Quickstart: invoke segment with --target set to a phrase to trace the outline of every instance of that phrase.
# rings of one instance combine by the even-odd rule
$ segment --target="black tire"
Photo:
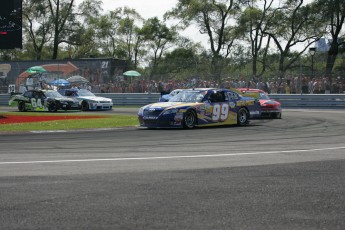
[[[195,127],[197,119],[195,112],[191,110],[187,110],[184,114],[183,119],[183,127],[189,129],[191,129]]]
[[[19,103],[18,101],[18,110],[21,112],[25,112],[26,110],[25,102],[24,101],[20,101]]]
[[[237,125],[242,126],[247,125],[249,122],[249,115],[248,110],[244,108],[240,108],[237,114]]]
[[[56,102],[51,102],[48,107],[48,111],[51,112],[57,112],[58,108],[58,106]]]
[[[280,113],[273,113],[272,116],[273,119],[281,119],[282,118],[282,114]]]
[[[81,110],[84,111],[90,110],[89,109],[89,104],[85,101],[83,101],[81,106]]]

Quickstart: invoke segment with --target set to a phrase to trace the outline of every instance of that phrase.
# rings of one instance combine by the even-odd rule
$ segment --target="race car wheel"
[[[63,109],[66,110],[64,111],[71,110],[71,106],[69,105]]]
[[[249,120],[249,115],[247,109],[243,108],[240,108],[237,114],[237,123],[240,127],[241,126],[248,124]]]
[[[51,112],[56,112],[58,110],[58,106],[56,102],[51,102],[48,107],[48,111]]]
[[[183,124],[184,128],[186,128],[191,129],[195,127],[196,123],[196,117],[195,112],[191,110],[187,110],[184,114],[183,120]]]
[[[26,111],[25,102],[24,101],[20,101],[19,103],[18,101],[18,110],[21,112],[25,112]]]
[[[280,113],[273,113],[272,116],[272,118],[277,119],[281,119],[282,118],[282,114]]]
[[[89,104],[85,101],[82,102],[82,108],[81,106],[82,111],[86,111],[89,110]]]

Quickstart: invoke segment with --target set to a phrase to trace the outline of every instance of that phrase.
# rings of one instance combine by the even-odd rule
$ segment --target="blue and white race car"
[[[249,120],[253,118],[259,118],[261,114],[261,109],[259,101],[257,99],[250,97],[246,97],[232,90],[228,89],[201,88],[199,89],[190,89],[182,91],[170,99],[169,102],[160,102],[147,105],[139,109],[138,116],[140,126],[150,128],[191,128],[205,126],[234,125],[244,125],[248,124]]]
[[[62,94],[68,97],[75,98],[80,101],[81,105],[81,109],[84,111],[91,110],[111,110],[113,105],[112,99],[103,97],[98,97],[88,90],[84,89],[66,89]]]

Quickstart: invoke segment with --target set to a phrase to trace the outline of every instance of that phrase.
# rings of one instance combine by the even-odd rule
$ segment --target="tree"
[[[150,76],[150,79],[154,75],[157,67],[158,67],[159,63],[163,56],[164,52],[171,48],[176,40],[177,34],[174,28],[168,28],[166,24],[162,22],[156,17],[146,20],[139,34],[145,42],[148,48],[153,52],[149,53],[151,61],[150,65],[152,69]]]
[[[31,43],[33,45],[29,47],[28,46],[28,50],[33,50],[33,57],[37,60],[41,60],[43,55],[43,50],[46,45],[50,42],[53,36],[53,30],[52,18],[49,11],[49,7],[46,1],[28,0],[23,0],[23,26],[24,34],[28,35],[26,46]]]
[[[146,53],[142,48],[143,40],[139,33],[140,33],[140,28],[136,25],[143,22],[142,17],[133,9],[125,7],[121,8],[121,7],[99,17],[95,20],[97,39],[100,45],[100,49],[103,55],[128,60],[130,65],[135,69],[137,68],[138,64],[138,58]]]
[[[279,60],[279,72],[280,78],[283,78],[286,71],[293,65],[309,46],[322,36],[322,30],[319,23],[315,20],[317,15],[313,10],[312,5],[303,5],[303,0],[288,0],[284,2],[283,6],[275,9],[272,13],[271,20],[276,26],[265,32],[267,34],[272,38],[277,48],[280,55]],[[300,50],[293,51],[292,48],[300,44],[305,46]]]
[[[321,14],[323,19],[326,20],[327,26],[327,32],[330,34],[331,38],[330,48],[329,49],[327,59],[325,74],[330,77],[332,76],[332,72],[340,47],[344,46],[345,44],[344,40],[341,40],[340,37],[343,33],[344,36],[343,27],[345,16],[345,5],[343,0],[334,0],[324,1],[318,0],[315,4],[318,9],[320,9]]]
[[[96,33],[98,42],[100,45],[100,49],[103,54],[104,55],[110,57],[117,57],[122,58],[127,57],[125,53],[122,49],[118,49],[119,41],[118,43],[119,38],[118,35],[119,21],[121,20],[122,8],[116,8],[116,9],[109,12],[104,15],[100,16],[97,20],[96,25],[97,23],[97,31]]]
[[[243,34],[245,38],[249,38],[251,48],[250,50],[252,58],[252,71],[254,80],[262,76],[265,71],[266,67],[266,57],[269,49],[270,43],[270,36],[264,33],[271,27],[270,21],[273,19],[268,16],[272,8],[273,0],[264,0],[264,5],[263,9],[259,9],[253,5],[254,1],[250,3],[241,15],[238,21],[238,29],[239,33]],[[258,64],[261,63],[261,70],[258,74]],[[260,56],[262,58],[259,60]]]
[[[171,11],[167,13],[167,17],[179,18],[183,24],[183,29],[193,24],[194,24],[198,27],[201,34],[207,34],[212,55],[212,70],[215,80],[220,83],[221,79],[220,78],[221,72],[225,62],[225,58],[229,56],[234,42],[238,35],[235,33],[235,27],[233,24],[233,20],[237,17],[240,12],[240,5],[247,1],[231,0],[179,0],[176,7]]]
[[[138,56],[143,54],[143,51],[139,48],[141,48],[143,41],[139,35],[140,27],[136,26],[136,22],[143,22],[143,18],[133,9],[130,9],[124,6],[121,18],[119,21],[118,33],[119,37],[120,47],[126,55],[126,60],[133,64],[133,68],[137,70],[138,62]]]
[[[172,75],[175,77],[178,76],[179,79],[184,79],[193,76],[199,76],[199,69],[202,66],[199,66],[200,60],[200,56],[196,50],[197,46],[193,46],[183,47],[181,46],[171,51],[166,53],[160,64],[159,69],[161,74]]]
[[[78,15],[79,26],[75,29],[77,29],[75,33],[73,33],[70,39],[73,43],[68,44],[67,48],[68,56],[72,58],[92,57],[101,56],[101,55],[98,49],[100,44],[97,41],[97,36],[96,32],[98,28],[97,21],[98,17],[100,17],[102,9],[101,6],[103,1],[97,0],[84,0],[78,7],[78,12],[75,13]]]
[[[53,50],[52,59],[57,59],[58,56],[59,46],[62,43],[73,44],[73,42],[68,38],[73,36],[73,34],[77,31],[75,27],[78,23],[76,20],[76,16],[73,11],[74,7],[74,0],[48,0],[48,7],[49,7],[53,25]]]

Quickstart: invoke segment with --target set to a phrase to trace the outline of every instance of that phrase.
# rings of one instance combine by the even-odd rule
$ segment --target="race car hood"
[[[16,95],[14,95],[10,97],[10,99],[8,103],[8,105],[13,106],[12,102],[13,104],[14,102],[19,100],[28,101],[22,94],[18,95],[20,94]]]
[[[269,105],[273,105],[271,106],[276,105],[280,105],[280,102],[270,99],[260,99],[259,102],[260,100],[260,105],[262,106]]]
[[[54,97],[50,97],[46,99],[51,99],[61,101],[69,101],[74,102],[77,100],[70,98],[64,97],[60,97],[52,98]]]
[[[96,101],[107,101],[111,102],[112,100],[108,98],[101,97],[87,96],[80,96],[77,98],[82,99]]]
[[[166,94],[161,96],[162,98],[167,100],[171,98],[173,96],[169,94]]]
[[[159,102],[157,103],[151,104],[146,106],[145,109],[163,109],[161,110],[168,108],[174,108],[183,107],[194,106],[198,103],[194,103],[178,102]]]

